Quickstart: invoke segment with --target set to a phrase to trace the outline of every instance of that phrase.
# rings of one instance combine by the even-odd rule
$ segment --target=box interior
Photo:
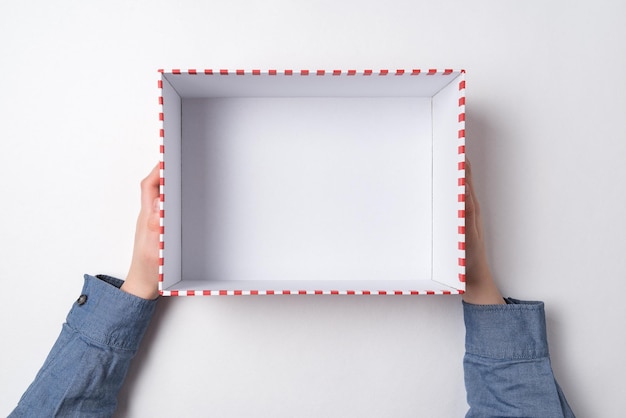
[[[244,75],[197,75],[165,73],[162,78],[164,143],[164,207],[163,290],[333,289],[391,289],[442,290],[459,287],[457,263],[458,251],[458,83],[452,82],[462,74],[409,77],[361,77]]]

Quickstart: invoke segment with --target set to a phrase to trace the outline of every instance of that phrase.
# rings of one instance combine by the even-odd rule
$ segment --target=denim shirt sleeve
[[[575,417],[554,377],[549,358],[544,307],[543,302],[526,302],[513,299],[506,299],[507,305],[474,305],[463,302],[466,331],[466,351],[464,359],[465,382],[468,402],[470,409],[465,417],[540,417],[544,418],[557,417]]]
[[[71,309],[59,337],[33,382],[24,394],[10,417],[109,417],[113,415],[117,402],[117,396],[125,377],[131,360],[136,352],[154,311],[156,300],[145,300],[120,290],[123,281],[112,277],[101,275],[97,277],[86,275],[81,296]]]

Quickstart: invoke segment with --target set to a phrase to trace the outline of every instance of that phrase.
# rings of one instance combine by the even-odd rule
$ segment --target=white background
[[[0,276],[2,287],[0,299],[0,415],[7,415],[33,378],[55,340],[69,308],[79,294],[84,272],[124,276],[130,261],[135,218],[139,208],[139,182],[158,159],[156,68],[334,69],[461,68],[467,69],[467,141],[483,206],[492,267],[505,295],[546,301],[553,367],[578,417],[619,417],[626,408],[623,361],[626,277],[625,117],[626,113],[626,3],[619,1],[318,1],[120,1],[90,2],[76,1],[3,1],[0,5]],[[142,417],[416,417],[458,417],[466,411],[462,366],[464,329],[458,297],[274,297],[186,298],[160,300],[157,313],[120,396],[119,416]]]

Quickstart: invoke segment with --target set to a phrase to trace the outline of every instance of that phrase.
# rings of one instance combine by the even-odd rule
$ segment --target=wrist
[[[471,273],[468,272],[465,292],[463,295],[463,300],[467,303],[478,305],[486,305],[505,304],[504,298],[502,296],[488,267],[485,262],[482,267],[483,268],[472,269]]]
[[[143,299],[151,300],[155,299],[159,296],[157,284],[158,282],[153,279],[153,274],[131,266],[130,270],[125,281],[120,288],[122,290],[128,293]]]

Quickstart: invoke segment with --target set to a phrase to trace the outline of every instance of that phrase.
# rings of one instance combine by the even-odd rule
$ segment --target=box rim
[[[386,69],[340,70],[281,70],[270,69],[266,70],[254,69],[250,70],[240,69],[233,70],[227,69],[207,69],[199,70],[191,68],[185,70],[179,69],[158,69],[159,77],[157,85],[159,92],[158,100],[159,110],[158,116],[159,124],[159,160],[160,192],[159,203],[160,215],[159,258],[158,288],[159,294],[163,296],[232,295],[272,295],[276,294],[291,295],[297,294],[330,295],[384,295],[463,294],[465,290],[466,273],[465,218],[465,92],[466,85],[464,69],[431,69],[424,70],[416,68],[409,70],[402,69],[390,70]],[[459,78],[458,89],[459,93],[458,106],[458,216],[458,289],[446,284],[431,280],[451,290],[351,290],[290,290],[286,289],[278,291],[270,289],[260,290],[189,290],[183,291],[163,289],[164,241],[164,202],[165,198],[164,183],[164,136],[163,79],[166,74],[176,75],[187,74],[191,75],[222,76],[234,75],[239,76],[258,76],[262,75],[277,76],[291,76],[295,75],[306,76],[412,76],[455,75]]]

